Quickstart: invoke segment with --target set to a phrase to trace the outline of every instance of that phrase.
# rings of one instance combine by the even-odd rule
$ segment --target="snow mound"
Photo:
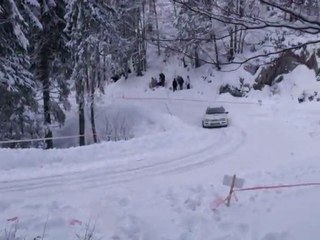
[[[279,95],[283,98],[287,99],[291,99],[297,101],[299,97],[303,94],[311,95],[315,92],[320,93],[320,83],[316,81],[316,77],[313,70],[308,69],[305,65],[299,65],[290,73],[283,76],[283,80],[279,83],[274,86],[272,90],[278,95]]]
[[[106,104],[102,102],[95,108],[95,120],[97,136],[99,141],[113,141],[128,140],[134,138],[152,134],[159,132],[163,132],[168,130],[175,126],[180,126],[180,120],[172,116],[164,109],[166,112],[157,111],[157,106],[154,108],[147,108],[137,104],[133,104],[129,102],[121,101],[121,99],[113,99]],[[55,131],[55,136],[78,136],[78,118],[77,111],[73,109],[68,115],[67,121],[63,127]],[[78,146],[79,141],[78,137],[73,137],[75,138],[59,139],[54,140],[54,146],[57,148],[68,148]],[[93,138],[92,129],[90,119],[90,110],[87,108],[85,117],[86,131],[85,135],[86,139],[86,144],[93,144]]]
[[[99,108],[97,112],[101,112],[99,118],[99,131],[102,139],[105,140],[117,141],[118,140],[125,140],[136,137],[140,137],[166,131],[181,125],[180,121],[174,117],[164,113],[153,111],[150,109],[126,102],[121,102],[119,103],[110,105],[107,107]]]

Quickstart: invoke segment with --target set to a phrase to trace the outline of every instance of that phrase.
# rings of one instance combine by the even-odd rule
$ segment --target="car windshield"
[[[219,107],[215,108],[207,108],[206,113],[207,114],[220,114],[225,113],[225,109],[222,107]]]

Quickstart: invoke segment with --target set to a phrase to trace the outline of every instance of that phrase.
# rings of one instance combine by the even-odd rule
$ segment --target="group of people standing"
[[[190,89],[191,88],[190,83],[190,78],[188,75],[186,81],[180,76],[179,75],[175,78],[174,79],[172,83],[172,87],[174,93],[175,90],[176,92],[178,85],[181,91],[182,89],[183,91],[184,85],[185,84],[186,89]]]
[[[190,78],[188,75],[185,81],[182,76],[179,75],[173,79],[172,84],[172,88],[173,92],[177,91],[178,89],[178,85],[180,90],[183,90],[184,88],[189,89],[191,88]],[[162,73],[160,73],[159,76],[159,81],[156,80],[156,78],[152,77],[149,86],[152,89],[156,87],[162,86],[163,88],[165,85],[165,75]]]
[[[149,87],[152,89],[156,87],[162,86],[163,88],[165,85],[165,75],[162,73],[160,73],[159,76],[159,81],[156,81],[158,80],[154,77],[151,78],[151,82],[149,83]]]

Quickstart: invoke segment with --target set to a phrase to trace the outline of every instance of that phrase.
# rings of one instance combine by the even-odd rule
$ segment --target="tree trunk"
[[[52,140],[53,135],[51,129],[51,118],[50,97],[50,91],[49,70],[49,61],[48,57],[50,52],[50,50],[47,46],[43,46],[40,52],[39,72],[39,79],[42,83],[43,102],[44,114],[45,137],[46,138],[45,143],[46,147],[44,148],[49,149],[53,148],[53,138]]]
[[[221,70],[219,59],[219,55],[217,43],[215,34],[214,33],[213,37],[215,52],[216,66],[219,71]]]
[[[244,8],[245,2],[244,0],[240,0],[239,13],[241,19],[244,15],[244,11],[245,7]]]
[[[238,43],[238,37],[237,30],[238,32],[238,28],[235,24],[234,29],[234,40],[233,41],[234,45],[233,50],[234,48],[234,53],[237,53],[238,51],[238,47],[237,49]]]
[[[315,9],[316,17],[316,21],[319,21],[320,17],[320,16],[319,1],[316,1],[315,4],[316,4]]]
[[[156,4],[156,0],[152,0],[153,2],[153,10],[155,15],[156,25],[157,38],[157,42],[158,56],[162,55],[161,54],[160,43],[160,39],[159,26],[157,13]]]
[[[106,77],[107,73],[106,75],[107,70],[106,61],[106,51],[104,48],[103,55],[103,60],[102,75],[102,80],[103,82],[107,82],[107,75]],[[100,88],[103,89],[103,87]]]
[[[52,140],[53,135],[51,129],[51,117],[50,94],[50,81],[49,76],[50,72],[50,58],[52,54],[51,42],[52,40],[48,36],[49,34],[47,24],[51,21],[50,17],[45,14],[46,11],[44,2],[40,2],[41,9],[40,13],[42,17],[43,30],[41,32],[38,36],[38,49],[36,49],[37,55],[36,67],[36,71],[38,79],[42,84],[43,109],[44,118],[45,138],[45,149],[49,149],[53,148],[53,138]]]
[[[200,62],[198,50],[198,47],[195,47],[194,50],[194,64],[195,68],[199,68],[200,66]]]
[[[85,121],[84,106],[84,102],[80,102],[82,103],[79,103],[79,136],[80,134],[79,139],[79,144],[80,146],[84,146],[85,144]]]
[[[241,53],[243,53],[244,43],[246,34],[246,30],[242,30],[243,34],[242,32],[242,37],[240,49]]]
[[[45,139],[46,147],[44,148],[49,149],[53,148],[53,135],[51,129],[51,122],[50,103],[50,94],[49,90],[43,90],[43,95],[44,113],[45,131],[45,135],[46,141]],[[45,84],[44,87],[45,88],[46,88]]]
[[[98,83],[99,86],[101,78],[99,71],[100,71],[100,62],[99,45],[97,45],[96,48],[95,61],[94,76],[95,77],[91,78],[91,84],[90,89],[91,87],[90,96],[90,116],[91,122],[92,132],[94,143],[96,143],[98,142],[96,129],[95,118],[95,90]]]
[[[78,105],[79,121],[79,144],[80,146],[84,146],[85,144],[85,113],[84,109],[85,105],[84,91],[85,91],[84,83],[84,79],[81,79],[78,85],[77,94]]]
[[[231,27],[229,31],[230,35],[230,39],[229,50],[229,59],[227,60],[231,61],[234,57],[234,41],[232,29]]]
[[[143,76],[142,72],[143,70],[142,53],[143,49],[142,44],[142,31],[141,27],[142,25],[141,20],[140,11],[138,8],[135,12],[136,30],[137,51],[136,58],[136,75],[139,76]]]
[[[91,90],[91,95],[90,112],[91,121],[92,131],[94,143],[97,143],[98,142],[97,137],[96,127],[95,120],[95,109],[94,105],[95,101],[95,96],[94,98],[95,91],[93,87]]]
[[[237,44],[238,53],[242,53],[241,47],[243,38],[242,34],[243,36],[243,30],[240,30],[239,33],[238,46]]]
[[[142,53],[142,68],[145,73],[147,67],[146,54],[147,47],[146,34],[146,29],[145,10],[145,5],[143,1],[142,4],[142,17],[140,17],[141,21],[141,29],[142,33],[141,37]]]

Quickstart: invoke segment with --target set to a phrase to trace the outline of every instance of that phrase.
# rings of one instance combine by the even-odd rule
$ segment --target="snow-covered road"
[[[111,160],[108,156],[108,151],[100,147],[100,153],[96,152],[96,147],[91,148],[87,146],[87,152],[84,152],[85,157],[81,162],[73,161],[80,154],[75,152],[71,159],[70,154],[64,155],[68,150],[55,150],[46,152],[46,157],[49,161],[41,160],[44,151],[35,150],[17,151],[16,152],[3,150],[4,153],[8,153],[1,164],[4,166],[0,179],[0,193],[24,191],[35,191],[35,194],[39,194],[39,191],[44,189],[45,191],[49,188],[72,190],[78,189],[103,187],[115,184],[153,176],[166,174],[172,172],[179,173],[212,164],[235,152],[240,147],[244,144],[246,134],[244,130],[235,125],[220,129],[210,130],[200,128],[201,119],[197,119],[202,115],[195,115],[196,109],[203,109],[204,103],[198,103],[193,106],[188,106],[188,111],[194,113],[190,116],[186,117],[183,111],[172,110],[181,120],[168,116],[168,120],[172,118],[177,127],[169,131],[164,131],[155,135],[151,135],[130,141],[127,143],[122,142],[117,145],[128,144],[127,148],[135,149],[139,152],[130,152],[127,157],[119,152],[119,157],[115,153]],[[100,159],[87,162],[91,154],[100,154]],[[142,104],[153,106],[156,102],[151,100]],[[188,122],[196,119],[195,125],[185,124],[184,121]],[[29,165],[23,164],[20,168],[19,163],[26,161]],[[69,151],[81,151],[82,149],[76,148]],[[135,146],[143,144],[143,149]],[[181,106],[186,105],[179,100]],[[160,105],[157,100],[155,105]],[[6,169],[11,164],[12,168]],[[174,107],[180,107],[176,103]],[[12,164],[16,160],[16,166]]]

